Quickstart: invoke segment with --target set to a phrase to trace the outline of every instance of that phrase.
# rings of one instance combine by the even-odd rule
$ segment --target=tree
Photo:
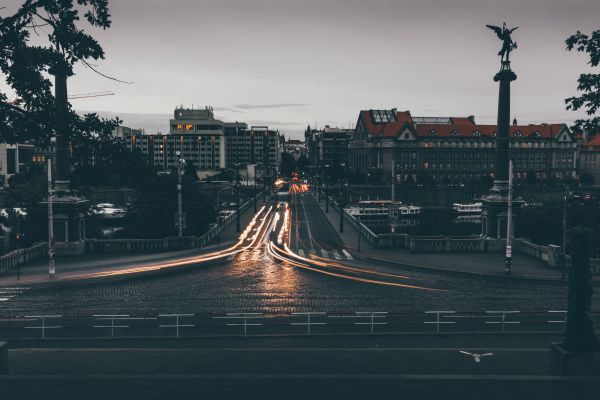
[[[583,185],[594,185],[594,176],[589,173],[582,173],[580,176],[580,184]]]
[[[290,176],[292,173],[296,168],[296,162],[294,158],[291,154],[287,152],[283,152],[281,155],[280,172],[282,176]]]
[[[570,231],[570,244],[571,264],[569,272],[568,309],[565,336],[563,346],[568,350],[574,353],[584,353],[598,348],[598,341],[595,335],[593,323],[590,316],[593,289],[591,279],[591,275],[589,267],[591,232],[589,228],[575,227]]]
[[[571,110],[575,111],[583,109],[590,118],[588,119],[579,119],[575,121],[575,127],[580,130],[584,130],[593,135],[600,132],[600,117],[596,114],[600,107],[600,74],[581,74],[578,79],[578,85],[577,90],[582,94],[565,99],[567,110]],[[589,58],[588,63],[593,67],[597,67],[600,63],[600,30],[596,30],[589,36],[579,31],[565,40],[566,47],[569,51],[576,49],[577,51],[586,53]]]
[[[13,16],[0,17],[0,70],[5,80],[15,92],[17,99],[9,102],[7,93],[0,92],[0,140],[10,143],[32,141],[40,145],[48,144],[51,137],[57,135],[57,157],[66,157],[68,144],[83,145],[85,141],[94,141],[109,134],[118,121],[103,119],[92,113],[80,117],[67,102],[66,78],[73,75],[73,66],[80,62],[88,68],[107,78],[113,79],[99,72],[88,60],[104,59],[104,51],[98,42],[83,30],[82,16],[92,28],[108,29],[111,23],[107,0],[25,0]],[[51,75],[55,78],[54,84],[50,80]],[[45,41],[40,33],[45,33]],[[51,90],[54,85],[55,94]]]
[[[534,171],[527,171],[526,174],[526,183],[529,185],[533,185],[537,183],[537,177]]]

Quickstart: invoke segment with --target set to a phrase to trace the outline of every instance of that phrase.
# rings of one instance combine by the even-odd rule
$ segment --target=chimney
[[[473,124],[475,124],[475,119],[474,115],[471,115],[467,117],[472,123]]]
[[[514,126],[518,125],[517,119],[516,116],[513,120],[513,124]]]

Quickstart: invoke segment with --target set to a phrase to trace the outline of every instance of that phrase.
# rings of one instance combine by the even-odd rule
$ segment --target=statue
[[[504,21],[502,28],[495,26],[489,25],[485,25],[489,28],[495,32],[499,38],[499,39],[503,41],[503,45],[498,55],[501,56],[501,63],[509,63],[509,55],[511,51],[517,48],[517,43],[512,41],[511,35],[518,27],[511,29],[506,29],[506,24]]]

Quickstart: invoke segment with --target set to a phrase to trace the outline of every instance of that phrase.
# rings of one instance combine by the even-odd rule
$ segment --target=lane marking
[[[333,250],[332,252],[335,259],[340,260],[341,260],[341,256],[340,255],[337,251],[338,250]]]
[[[321,249],[322,256],[326,258],[329,258],[328,252],[324,249]]]
[[[347,259],[352,260],[353,260],[353,258],[351,254],[345,249],[342,249],[343,254],[345,255]]]

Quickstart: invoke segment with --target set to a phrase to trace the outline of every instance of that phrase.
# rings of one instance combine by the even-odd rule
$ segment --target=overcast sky
[[[126,126],[145,128],[147,132],[168,131],[168,120],[175,106],[213,106],[217,118],[227,121],[246,121],[249,125],[266,124],[293,137],[299,137],[307,124],[353,126],[361,109],[394,108],[409,110],[416,116],[475,116],[479,123],[494,123],[497,109],[497,84],[492,80],[499,67],[498,52],[501,42],[484,24],[520,26],[513,36],[519,48],[511,54],[512,66],[519,79],[512,84],[512,114],[520,123],[571,122],[580,115],[565,110],[564,99],[575,94],[578,74],[589,70],[584,55],[566,52],[563,40],[578,30],[588,33],[600,27],[600,0],[174,0],[111,0],[112,28],[96,34],[106,52],[107,59],[98,63],[98,68],[103,72],[134,83],[129,85],[112,82],[80,67],[70,82],[70,94],[111,90],[116,96],[72,100],[76,109],[120,116]],[[22,1],[0,0],[9,7],[1,11],[4,15]]]

